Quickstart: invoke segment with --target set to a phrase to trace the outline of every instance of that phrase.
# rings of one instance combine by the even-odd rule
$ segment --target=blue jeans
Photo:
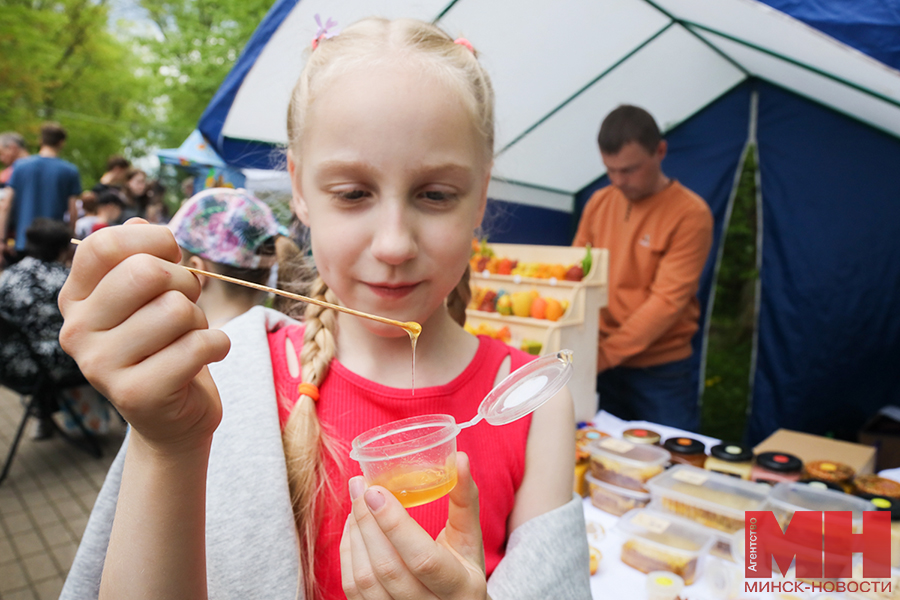
[[[693,381],[691,369],[691,358],[648,367],[617,367],[600,373],[597,377],[597,390],[599,394],[599,408],[625,420],[644,420],[695,432],[699,432],[700,418],[698,399],[698,391]]]

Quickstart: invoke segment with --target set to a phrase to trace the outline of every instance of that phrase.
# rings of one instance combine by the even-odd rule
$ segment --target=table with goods
[[[861,463],[842,447],[867,450],[862,446],[820,438],[826,456],[795,456],[785,441],[785,451],[768,448],[765,441],[754,449],[648,422],[625,422],[601,410],[591,421],[580,423],[576,435],[576,491],[585,496],[584,508],[591,554],[591,586],[593,598],[724,600],[758,598],[792,600],[841,598],[883,600],[900,596],[900,483],[871,473],[872,459]],[[890,592],[875,591],[837,593],[837,580],[799,581],[791,570],[782,576],[773,568],[773,579],[744,579],[744,512],[750,510],[770,511],[784,528],[796,511],[851,511],[854,531],[860,531],[863,511],[890,510],[892,518],[891,535],[892,580],[877,580],[890,585]],[[854,556],[852,581],[863,582],[860,559]],[[773,592],[774,587],[754,587],[753,582],[782,582],[781,591]],[[855,466],[840,461],[846,456],[855,459]],[[843,579],[844,588],[852,579]],[[772,436],[777,441],[788,437]]]

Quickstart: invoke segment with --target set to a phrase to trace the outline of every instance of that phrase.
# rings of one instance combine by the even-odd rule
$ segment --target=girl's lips
[[[368,283],[367,286],[377,295],[384,298],[396,299],[405,297],[413,292],[418,285],[418,283],[408,284],[378,284]]]

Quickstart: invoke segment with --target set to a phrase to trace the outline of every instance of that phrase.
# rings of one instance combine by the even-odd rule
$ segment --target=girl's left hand
[[[352,510],[346,522],[340,546],[342,582],[348,600],[453,599],[487,599],[483,544],[479,520],[478,490],[471,477],[467,456],[463,453],[457,453],[458,484],[450,493],[447,526],[435,540],[413,520],[395,497],[383,487],[376,486],[366,489],[363,477],[355,477],[349,480]]]

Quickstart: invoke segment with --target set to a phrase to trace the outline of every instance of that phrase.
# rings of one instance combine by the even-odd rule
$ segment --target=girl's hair
[[[311,53],[292,94],[288,112],[288,137],[294,160],[301,165],[301,147],[310,107],[330,81],[361,66],[368,68],[381,64],[395,64],[402,61],[433,74],[458,93],[483,141],[485,163],[492,161],[494,138],[494,96],[489,77],[478,61],[475,52],[465,45],[455,43],[451,37],[434,25],[411,19],[388,20],[380,18],[367,18],[347,27],[338,36],[321,40]],[[322,509],[329,495],[337,492],[330,489],[325,463],[342,465],[337,443],[324,431],[317,417],[313,400],[309,396],[301,395],[286,424],[283,436],[292,501],[300,539],[300,568],[307,600],[314,600],[320,597],[316,579],[315,548]],[[303,382],[319,386],[324,380],[330,363],[335,354],[336,316],[333,311],[309,304],[305,310],[305,333],[301,357]],[[468,266],[462,279],[447,299],[448,311],[461,326],[465,321],[465,308],[470,298]],[[307,294],[334,303],[337,299],[321,278],[316,278]]]

